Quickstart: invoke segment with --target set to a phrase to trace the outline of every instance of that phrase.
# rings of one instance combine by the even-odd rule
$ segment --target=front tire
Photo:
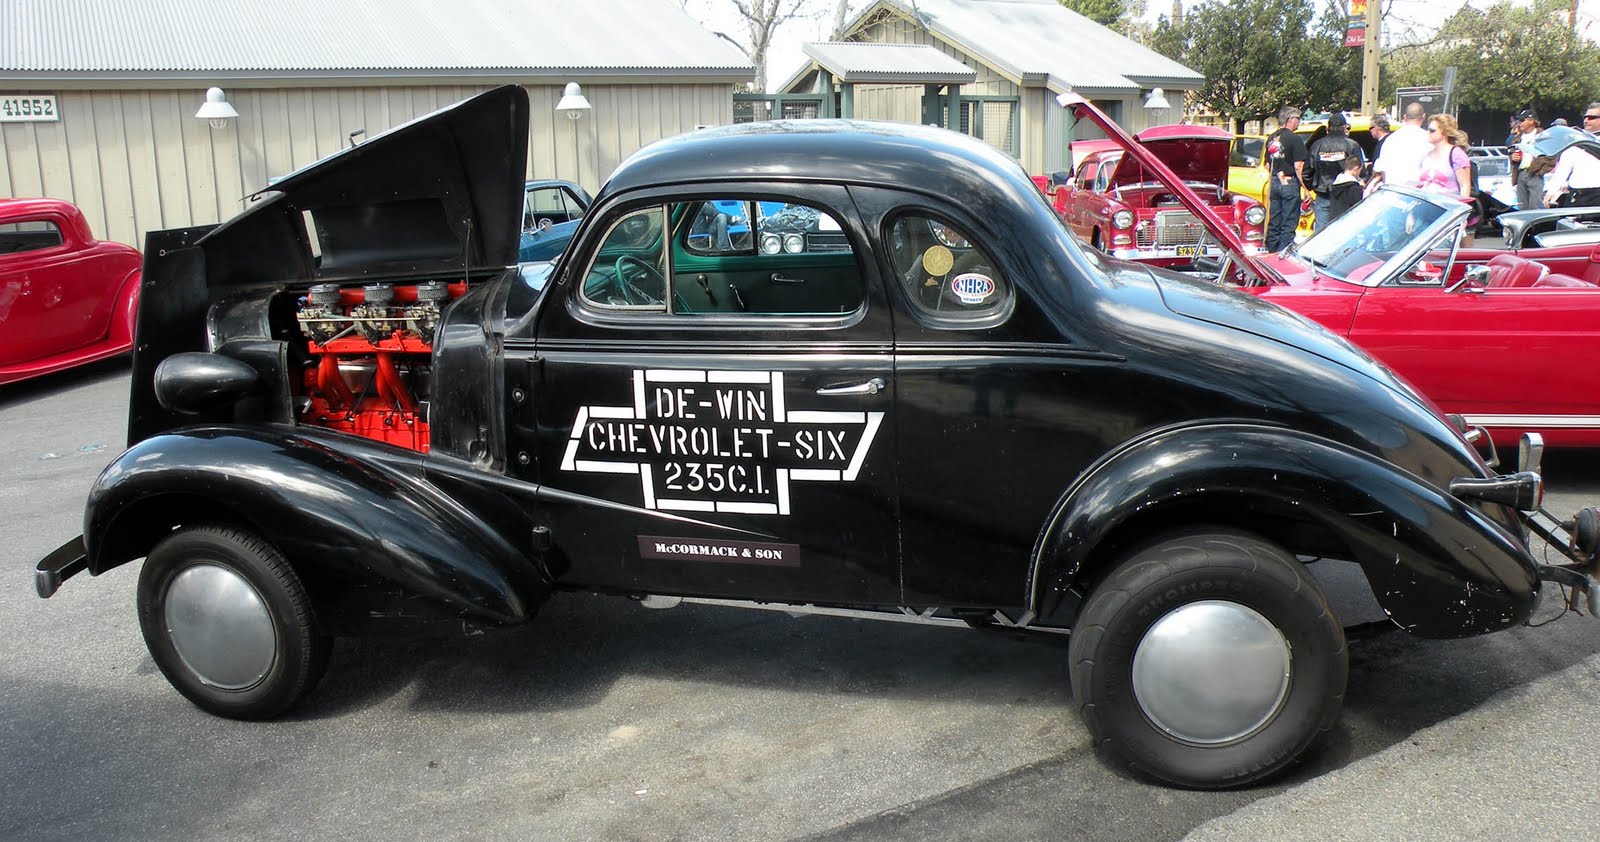
[[[273,718],[299,701],[318,681],[327,664],[332,642],[318,632],[309,596],[295,572],[276,548],[252,532],[221,526],[197,526],[174,533],[152,549],[141,570],[137,594],[139,620],[149,650],[158,667],[176,689],[197,706],[221,717],[255,720]]]
[[[1349,669],[1343,631],[1317,584],[1298,561],[1275,545],[1241,532],[1213,531],[1169,537],[1133,553],[1091,592],[1070,638],[1070,667],[1075,701],[1097,748],[1142,773],[1181,786],[1210,789],[1244,785],[1270,777],[1291,764],[1338,717]]]

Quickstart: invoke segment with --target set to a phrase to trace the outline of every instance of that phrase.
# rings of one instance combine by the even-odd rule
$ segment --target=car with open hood
[[[1220,247],[1206,235],[1205,227],[1133,156],[1125,156],[1113,140],[1091,140],[1072,143],[1074,169],[1069,176],[1055,179],[1048,192],[1060,216],[1083,241],[1117,257],[1135,259],[1166,267],[1187,266],[1197,258],[1220,257]],[[1138,142],[1175,172],[1249,247],[1259,250],[1263,242],[1266,212],[1260,201],[1230,193],[1227,186],[1228,158],[1232,135],[1219,128],[1190,125],[1166,125],[1149,128],[1137,135]]]
[[[1457,637],[1518,625],[1535,611],[1546,578],[1587,588],[1591,555],[1566,543],[1570,563],[1534,559],[1526,541],[1542,482],[1534,470],[1500,476],[1428,401],[1348,341],[1253,297],[1083,248],[1013,158],[960,133],[906,124],[823,120],[736,125],[660,140],[618,166],[559,259],[534,271],[515,266],[527,138],[527,92],[503,86],[396,129],[282,180],[223,225],[152,233],[130,398],[129,445],[90,489],[82,534],[36,565],[38,592],[139,559],[139,623],[157,667],[189,701],[222,717],[271,718],[304,699],[327,664],[330,637],[431,622],[450,629],[526,623],[547,600],[575,591],[620,595],[659,609],[686,602],[1070,636],[1067,653],[1075,703],[1106,754],[1161,780],[1198,788],[1238,785],[1282,771],[1335,722],[1349,672],[1342,628],[1303,559],[1353,559],[1396,624],[1422,636]],[[830,245],[776,250],[695,233],[732,202],[749,221],[774,204]]]

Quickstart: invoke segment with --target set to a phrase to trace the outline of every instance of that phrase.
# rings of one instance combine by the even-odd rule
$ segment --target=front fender
[[[1526,620],[1537,606],[1540,584],[1537,565],[1523,544],[1480,512],[1399,466],[1335,442],[1292,430],[1241,424],[1166,429],[1109,455],[1076,482],[1058,504],[1038,542],[1028,595],[1030,608],[1045,616],[1056,610],[1069,589],[1088,580],[1130,544],[1175,527],[1206,524],[1251,529],[1281,542],[1292,552],[1321,555],[1328,547],[1296,546],[1296,536],[1323,535],[1363,567],[1378,602],[1398,625],[1424,637],[1458,637],[1500,629]]]
[[[279,548],[293,565],[395,584],[409,593],[436,600],[475,617],[501,623],[522,622],[548,591],[531,559],[469,511],[421,479],[421,460],[411,453],[412,465],[366,458],[360,449],[337,450],[285,427],[188,427],[140,441],[107,467],[91,490],[85,515],[84,534],[90,573],[99,573],[143,555],[174,526],[220,512],[255,529]],[[176,510],[162,501],[185,500]]]

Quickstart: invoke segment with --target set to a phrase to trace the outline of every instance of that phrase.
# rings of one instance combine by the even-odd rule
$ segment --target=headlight
[[[1127,229],[1132,227],[1134,223],[1134,215],[1132,211],[1124,209],[1120,210],[1113,214],[1112,221],[1114,227],[1121,229]]]
[[[762,235],[760,243],[760,250],[762,254],[772,255],[780,253],[783,247],[782,239],[777,233],[767,233]]]
[[[1265,210],[1259,205],[1252,205],[1245,211],[1244,218],[1245,222],[1250,225],[1261,225],[1265,218]]]
[[[788,253],[799,253],[803,251],[805,245],[803,235],[796,233],[788,233],[783,238],[783,249]]]

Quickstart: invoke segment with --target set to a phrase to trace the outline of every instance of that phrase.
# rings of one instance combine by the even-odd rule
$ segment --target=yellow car
[[[1268,172],[1264,151],[1267,135],[1242,135],[1235,136],[1230,156],[1227,190],[1254,199],[1270,210],[1270,202],[1267,194]],[[1370,132],[1371,118],[1363,115],[1346,115],[1350,125],[1350,137],[1358,142],[1370,162],[1376,143]],[[1303,119],[1296,131],[1308,145],[1327,134],[1327,115],[1315,115],[1315,119]],[[1314,217],[1308,204],[1303,210],[1296,231],[1296,242],[1303,241],[1311,235]]]

